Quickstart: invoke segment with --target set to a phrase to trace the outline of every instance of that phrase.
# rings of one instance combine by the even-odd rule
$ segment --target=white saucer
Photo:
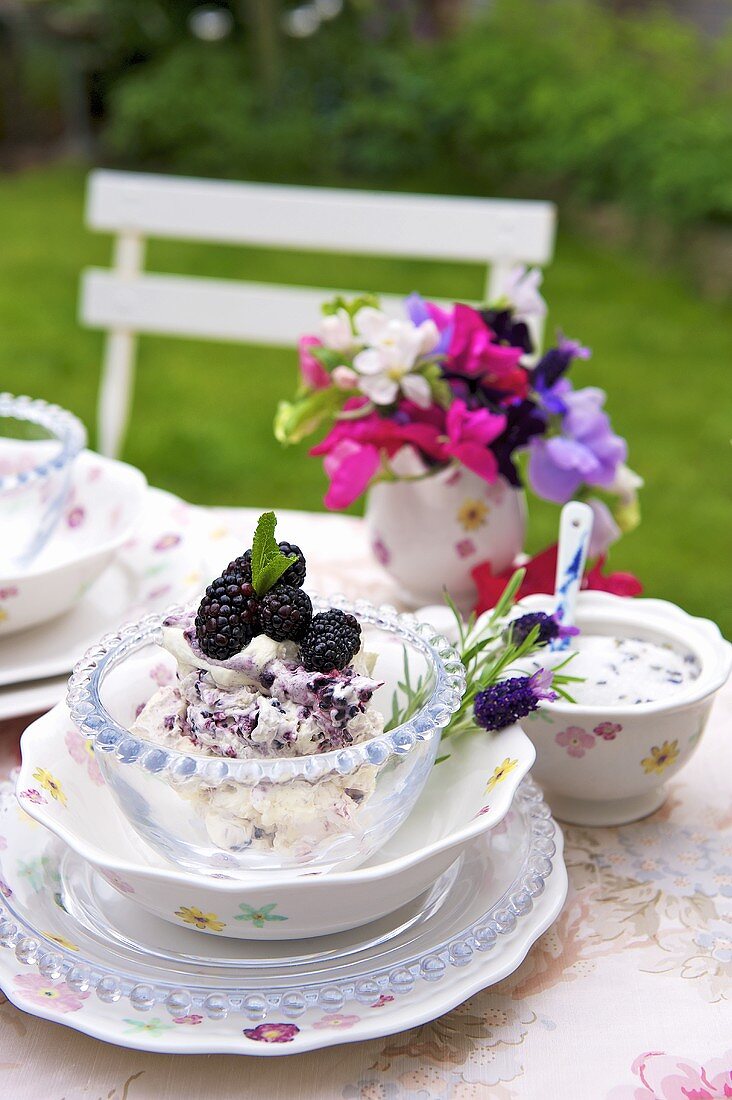
[[[123,546],[110,565],[73,609],[59,618],[0,640],[0,718],[29,713],[61,698],[66,680],[51,680],[68,673],[77,659],[101,636],[124,621],[150,611],[159,611],[173,603],[191,600],[202,590],[207,580],[206,537],[210,522],[200,510],[161,490],[148,489],[137,535]],[[56,684],[62,686],[56,695]],[[43,680],[52,682],[32,684]]]
[[[504,823],[470,849],[422,898],[372,925],[317,940],[249,943],[172,927],[119,895],[76,855],[17,808],[10,783],[0,788],[0,832],[6,845],[0,856],[3,879],[0,903],[0,984],[11,1002],[30,1013],[119,1045],[170,1053],[238,1053],[273,1056],[388,1035],[433,1019],[512,972],[560,912],[568,889],[560,836],[535,785],[525,780]]]

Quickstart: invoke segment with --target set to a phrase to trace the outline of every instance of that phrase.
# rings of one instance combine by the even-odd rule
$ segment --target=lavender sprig
[[[531,676],[515,669],[521,675],[507,676],[519,662],[545,646],[553,633],[549,616],[525,616],[506,625],[506,617],[514,605],[526,571],[520,568],[512,576],[492,612],[478,620],[473,613],[466,623],[448,594],[444,597],[456,620],[458,636],[458,650],[466,671],[467,687],[459,709],[443,732],[443,738],[458,736],[481,727],[488,730],[498,730],[527,715],[537,708],[542,699],[554,699],[560,696],[573,702],[563,685],[580,680],[561,672],[572,658],[573,653],[552,669],[540,669]]]

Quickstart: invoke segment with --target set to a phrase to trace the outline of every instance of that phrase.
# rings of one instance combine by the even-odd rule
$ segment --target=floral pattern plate
[[[69,672],[77,658],[104,633],[118,626],[120,622],[191,599],[203,588],[208,574],[206,555],[211,520],[197,508],[162,490],[149,489],[137,534],[122,547],[111,564],[72,611],[57,619],[0,641],[0,717],[4,718],[38,709],[63,697],[66,680],[53,679]],[[29,690],[29,683],[42,680],[37,693]],[[0,593],[0,597],[12,603],[12,593]]]
[[[557,918],[566,897],[567,878],[562,856],[562,839],[535,784],[525,780],[517,793],[514,807],[490,836],[473,845],[459,868],[450,870],[418,904],[363,929],[322,939],[253,946],[168,925],[145,913],[102,881],[82,861],[18,808],[9,783],[0,787],[0,985],[9,999],[23,1010],[119,1045],[171,1053],[239,1053],[268,1056],[293,1053],[395,1033],[435,1018],[516,970],[533,943]]]

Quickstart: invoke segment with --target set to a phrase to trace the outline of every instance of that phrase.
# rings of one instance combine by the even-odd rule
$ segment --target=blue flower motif
[[[663,892],[675,897],[690,897],[699,894],[709,897],[732,895],[732,878],[728,858],[723,848],[724,836],[699,827],[682,827],[669,822],[648,822],[639,824],[632,830],[620,830],[616,832],[617,846],[608,843],[596,857],[599,867],[622,877],[632,878],[641,883],[655,883]]]

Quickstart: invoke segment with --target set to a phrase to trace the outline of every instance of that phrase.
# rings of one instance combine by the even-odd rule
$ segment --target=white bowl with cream
[[[538,751],[533,775],[543,788],[554,814],[563,821],[585,825],[618,825],[644,817],[659,808],[666,798],[665,782],[685,765],[700,741],[717,691],[726,682],[732,668],[732,648],[712,621],[691,616],[672,603],[654,599],[628,599],[600,592],[581,592],[575,619],[582,634],[572,641],[578,652],[565,671],[584,680],[567,686],[575,701],[560,700],[543,705],[520,724]],[[515,613],[553,610],[554,598],[547,595],[524,598]],[[537,652],[531,665],[549,665],[566,656],[545,650]]]

